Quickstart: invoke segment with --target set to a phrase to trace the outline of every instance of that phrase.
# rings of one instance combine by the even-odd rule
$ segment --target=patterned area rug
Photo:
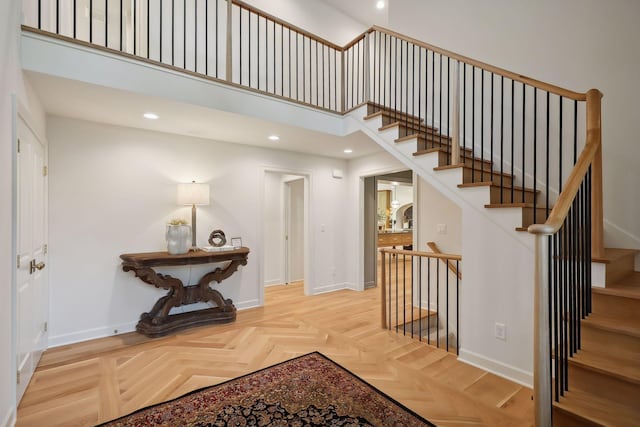
[[[211,387],[198,390],[173,400],[149,407],[101,425],[106,426],[196,426],[201,427],[236,426],[435,426],[429,422],[318,352],[314,352]]]

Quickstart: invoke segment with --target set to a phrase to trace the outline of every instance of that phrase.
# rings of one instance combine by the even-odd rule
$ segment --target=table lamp
[[[190,183],[178,184],[177,201],[179,205],[192,205],[192,248],[196,250],[196,205],[209,205],[210,201],[210,189],[209,184],[199,183],[194,182]]]

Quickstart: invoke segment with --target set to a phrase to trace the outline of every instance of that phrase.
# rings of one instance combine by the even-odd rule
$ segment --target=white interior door
[[[48,311],[48,295],[47,252],[46,242],[47,232],[47,193],[45,159],[45,149],[25,122],[19,116],[18,120],[17,189],[18,204],[17,245],[18,267],[16,286],[17,364],[17,401],[19,402],[32,376],[40,357],[46,346]]]
[[[286,252],[285,259],[286,265],[285,269],[286,279],[286,283],[302,281],[304,278],[304,178],[286,182],[285,213],[285,240]]]

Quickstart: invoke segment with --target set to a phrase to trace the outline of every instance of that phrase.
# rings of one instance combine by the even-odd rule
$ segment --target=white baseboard
[[[531,388],[533,383],[533,374],[529,372],[520,369],[486,357],[476,353],[462,349],[460,349],[458,360],[474,366],[492,373],[527,387]]]
[[[326,285],[318,287],[312,289],[312,295],[316,295],[341,290],[347,289],[351,289],[350,284],[348,283],[338,283],[336,284]]]
[[[344,285],[345,289],[347,289],[355,291],[362,291],[363,289],[367,289],[366,286],[363,288],[359,288],[355,283],[345,282]]]
[[[52,348],[75,343],[82,342],[135,331],[137,320],[135,322],[131,322],[80,331],[54,336],[50,336],[48,340],[48,348]],[[243,310],[260,306],[258,299],[253,299],[234,304],[238,310]],[[113,332],[117,329],[117,333]]]
[[[15,408],[11,408],[11,410],[5,417],[2,423],[2,427],[14,427],[16,423],[16,410]]]
[[[272,286],[281,285],[284,283],[282,279],[275,279],[273,280],[269,280],[264,282],[264,287],[268,287]]]
[[[111,336],[135,331],[135,327],[137,323],[137,319],[135,322],[130,322],[117,325],[106,326],[102,327],[80,331],[54,336],[49,336],[48,343],[48,348],[58,347],[60,346]],[[117,333],[113,332],[117,330]]]
[[[237,310],[244,310],[253,308],[260,307],[260,303],[258,299],[254,299],[250,300],[244,301],[238,303],[234,303],[234,306],[235,304]]]

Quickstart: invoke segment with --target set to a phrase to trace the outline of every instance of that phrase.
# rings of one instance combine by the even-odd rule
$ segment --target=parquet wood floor
[[[132,333],[57,348],[46,351],[18,409],[18,426],[86,426],[109,420],[140,408],[176,397],[195,389],[215,384],[309,352],[318,350],[415,411],[441,426],[527,426],[532,424],[531,390],[458,361],[453,355],[380,328],[379,289],[357,292],[346,290],[309,297],[303,296],[302,284],[266,288],[266,307],[240,311],[236,323],[195,328],[168,337],[151,339]]]

